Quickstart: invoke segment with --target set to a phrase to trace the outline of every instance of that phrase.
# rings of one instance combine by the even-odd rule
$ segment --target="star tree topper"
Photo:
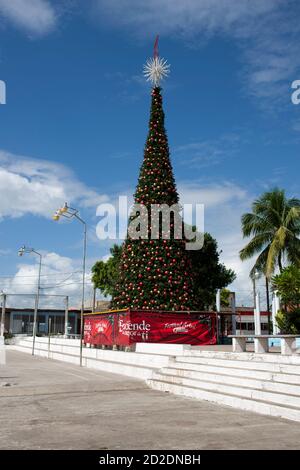
[[[148,82],[149,80],[155,87],[159,86],[161,81],[169,75],[170,71],[170,66],[165,59],[159,57],[158,50],[158,35],[155,41],[153,58],[149,58],[144,66],[143,72]]]

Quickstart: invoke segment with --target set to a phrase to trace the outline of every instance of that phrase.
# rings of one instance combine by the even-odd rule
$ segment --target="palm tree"
[[[300,266],[300,200],[295,198],[287,199],[284,190],[276,188],[259,197],[252,205],[252,213],[247,213],[242,216],[242,231],[244,237],[254,236],[245,247],[240,251],[240,256],[241,260],[246,260],[257,254],[259,254],[249,276],[252,277],[256,271],[265,274],[269,279],[276,267],[282,272],[284,259],[287,263]]]

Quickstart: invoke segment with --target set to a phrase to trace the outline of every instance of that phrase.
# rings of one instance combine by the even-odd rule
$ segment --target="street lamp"
[[[1,308],[1,313],[0,330],[0,338],[3,337],[4,337],[5,321],[5,315],[6,299],[6,295],[4,291],[2,290],[1,289],[0,296],[2,297]]]
[[[261,274],[258,270],[255,270],[251,276],[253,284],[254,307],[254,313],[253,311],[254,317],[255,332],[256,336],[261,334],[261,330],[260,309],[260,303],[259,292],[256,291],[256,280],[260,278]]]
[[[21,258],[24,254],[29,253],[33,253],[39,256],[39,266],[38,279],[37,292],[35,302],[34,316],[33,329],[33,338],[32,351],[32,355],[34,355],[35,342],[37,326],[37,319],[39,302],[40,290],[41,269],[42,259],[42,255],[38,252],[32,248],[29,248],[24,245],[18,250],[18,254]]]
[[[85,297],[85,280],[86,258],[87,232],[87,227],[86,223],[79,215],[79,211],[76,209],[68,206],[68,203],[66,202],[63,207],[57,210],[53,216],[53,220],[58,221],[62,217],[69,219],[75,218],[84,225],[83,248],[83,259],[82,266],[83,264],[82,285],[82,297],[81,306],[80,327],[80,366],[82,366],[83,332],[83,320]]]
[[[268,324],[268,334],[271,334],[271,324],[270,311],[270,307],[269,290],[269,280],[267,276],[265,276],[266,288],[266,300],[267,306]]]
[[[256,306],[256,280],[260,277],[260,273],[256,270],[255,271],[251,276],[253,284],[253,289],[254,305],[254,309]]]

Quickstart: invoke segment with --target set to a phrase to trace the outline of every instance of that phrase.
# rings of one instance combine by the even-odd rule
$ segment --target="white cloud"
[[[109,22],[113,26],[126,28],[135,34],[149,38],[157,31],[162,36],[179,38],[187,43],[191,43],[194,47],[215,36],[231,37],[236,43],[237,47],[241,49],[244,62],[244,67],[241,77],[244,87],[251,95],[267,99],[268,103],[280,100],[289,103],[289,81],[298,78],[296,74],[300,67],[300,57],[298,51],[298,47],[300,31],[299,19],[300,7],[298,0],[243,0],[186,0],[178,3],[173,0],[154,0],[150,2],[146,0],[94,0],[97,7],[99,20],[105,23]],[[155,24],[155,32],[152,31]]]
[[[69,296],[69,302],[72,307],[80,308],[82,279],[82,269],[81,260],[73,259],[65,257],[53,252],[42,252],[41,292],[40,307],[43,308],[54,306],[60,308],[64,308],[64,296]],[[1,278],[1,290],[8,294],[28,294],[19,296],[8,295],[7,302],[9,306],[27,306],[34,305],[34,295],[37,289],[39,265],[36,261],[32,264],[24,259],[24,262],[18,264],[16,274],[10,278]],[[91,277],[89,270],[86,271],[86,307],[91,305],[92,290]],[[62,297],[55,297],[58,295]],[[28,296],[29,294],[33,297]]]
[[[12,252],[8,249],[0,249],[0,256],[6,256],[10,254]]]
[[[181,203],[204,203],[205,207],[205,231],[209,232],[217,240],[219,250],[223,250],[220,256],[221,261],[229,268],[233,269],[237,275],[237,278],[229,288],[236,292],[238,306],[242,304],[249,306],[253,305],[252,284],[249,278],[249,273],[253,264],[253,260],[242,262],[239,257],[239,252],[246,242],[243,238],[241,230],[241,215],[249,210],[252,202],[255,196],[245,189],[233,183],[227,182],[217,184],[205,185],[201,182],[197,183],[184,182],[179,184],[178,188],[181,198]],[[262,290],[262,299],[264,307],[264,290]]]
[[[174,155],[178,160],[178,164],[188,166],[194,169],[200,169],[217,165],[226,159],[227,160],[236,155],[240,147],[241,140],[239,135],[233,133],[231,134],[227,134],[213,140],[198,141],[178,146],[174,150]]]
[[[204,204],[206,208],[212,208],[219,209],[223,204],[247,200],[247,194],[246,190],[234,184],[227,182],[220,184],[203,185],[202,183],[192,182],[189,183],[183,182],[178,184],[178,189],[182,203],[194,203]]]
[[[300,120],[296,121],[295,121],[292,126],[292,129],[297,132],[300,132]]]
[[[178,34],[189,36],[200,32],[210,35],[220,31],[230,31],[231,29],[240,27],[241,23],[246,24],[250,22],[254,22],[257,18],[267,14],[276,9],[278,5],[282,4],[282,0],[239,0],[188,0],[181,2],[174,2],[174,0],[153,0],[149,2],[145,0],[124,0],[121,2],[118,0],[95,0],[99,13],[105,20],[109,19],[114,23],[136,28],[145,34],[153,34],[153,24],[155,24],[155,30],[165,34]]]
[[[100,195],[95,191],[89,188],[79,181],[73,173],[64,165],[43,160],[34,159],[11,154],[0,150],[0,218],[7,217],[18,217],[28,214],[38,215],[50,218],[54,211],[66,201],[71,204],[75,204],[81,207],[92,207],[96,208],[98,204],[107,200],[107,195]]]
[[[16,26],[30,33],[38,35],[47,33],[55,27],[57,19],[56,13],[51,3],[47,0],[0,0],[0,16],[11,22]]]
[[[110,259],[112,255],[110,253],[105,255],[104,255],[101,260],[101,261],[106,262]]]

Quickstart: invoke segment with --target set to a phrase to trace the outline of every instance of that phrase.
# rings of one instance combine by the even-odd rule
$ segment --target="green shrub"
[[[8,332],[4,332],[4,338],[5,340],[13,338],[14,336],[13,334]]]
[[[281,310],[276,317],[277,323],[280,329],[281,333],[292,334],[296,334],[300,332],[300,268],[296,266],[292,265],[287,267],[279,274],[272,278],[272,286],[273,290],[277,290],[280,297],[281,305]]]
[[[282,310],[277,313],[276,318],[277,324],[282,334],[296,334],[300,333],[300,309],[296,309],[290,312]]]

